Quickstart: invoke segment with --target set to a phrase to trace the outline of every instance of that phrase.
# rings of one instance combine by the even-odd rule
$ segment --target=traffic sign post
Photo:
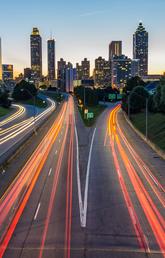
[[[94,118],[94,113],[92,111],[91,113],[87,113],[87,119],[91,119]]]
[[[84,111],[84,119],[85,117],[88,113],[88,109],[85,108]]]
[[[116,94],[108,94],[108,95],[109,100],[113,101],[111,100],[116,100]]]

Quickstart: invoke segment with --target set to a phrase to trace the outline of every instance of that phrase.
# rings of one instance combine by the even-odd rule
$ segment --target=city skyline
[[[165,56],[164,37],[161,29],[165,23],[164,19],[163,8],[165,8],[165,3],[161,0],[155,1],[140,1],[132,4],[130,0],[126,0],[124,6],[120,0],[114,2],[110,1],[102,1],[102,3],[91,1],[86,9],[85,4],[75,5],[76,1],[72,1],[68,5],[67,1],[62,11],[62,4],[55,1],[47,1],[47,3],[42,3],[38,11],[37,5],[38,1],[34,1],[32,12],[23,12],[27,8],[27,3],[22,4],[22,8],[19,4],[21,3],[19,0],[13,2],[8,0],[8,3],[2,3],[2,14],[0,21],[2,25],[0,33],[2,40],[2,63],[10,63],[14,65],[15,75],[23,71],[24,67],[30,67],[30,59],[29,36],[33,27],[39,28],[43,44],[43,73],[47,76],[47,41],[52,33],[56,41],[56,62],[62,57],[64,60],[72,62],[74,65],[82,60],[86,57],[91,61],[91,71],[93,71],[94,65],[94,60],[100,56],[108,60],[108,47],[110,42],[114,40],[122,40],[123,46],[123,53],[132,59],[133,53],[133,34],[138,25],[140,19],[149,33],[149,74],[158,73],[162,74],[165,69],[165,62],[163,56]],[[10,22],[4,18],[9,4],[13,7],[12,11],[15,10],[15,16],[17,13],[17,7],[19,6],[19,17],[22,21],[22,23],[17,19],[12,21],[13,26],[9,26]],[[159,19],[153,20],[154,13],[159,11]],[[113,19],[118,11],[119,20]],[[9,12],[8,14],[12,20],[13,13]],[[41,18],[49,12],[49,17]],[[64,16],[67,22],[60,19]],[[125,10],[128,12],[126,17]],[[24,13],[25,19],[22,20]],[[21,15],[20,7],[23,13]]]

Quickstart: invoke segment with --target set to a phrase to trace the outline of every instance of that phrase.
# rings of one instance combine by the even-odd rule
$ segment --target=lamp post
[[[146,98],[146,140],[148,140],[148,98]]]

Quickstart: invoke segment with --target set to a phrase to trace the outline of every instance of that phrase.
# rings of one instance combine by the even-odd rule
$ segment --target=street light
[[[37,133],[35,125],[35,122],[36,118],[35,120],[36,116],[36,101],[35,96],[27,89],[25,88],[20,90],[22,91],[20,92],[27,91],[30,96],[31,94],[31,96],[33,100],[34,114],[34,124],[33,129],[36,136],[37,134]]]

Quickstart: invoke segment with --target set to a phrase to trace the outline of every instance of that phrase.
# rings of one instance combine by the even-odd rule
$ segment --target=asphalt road
[[[148,162],[151,149],[145,145],[148,150],[144,152],[144,145],[127,126],[121,114],[112,106],[105,110],[98,120],[94,128],[84,128],[77,109],[74,113],[74,106],[72,96],[67,103],[65,101],[54,124],[30,159],[22,170],[17,179],[0,201],[0,233],[5,232],[3,239],[1,238],[0,254],[6,257],[24,257],[73,258],[130,257],[151,257],[155,258],[164,257],[159,250],[163,251],[164,245],[163,231],[164,203],[164,193],[163,176],[164,160],[154,159],[154,166]],[[16,186],[14,196],[9,196],[14,186]],[[17,185],[20,178],[18,191]]]
[[[55,104],[54,101],[47,99],[48,104],[48,108],[46,109],[34,108],[33,106],[27,105],[19,106],[24,110],[17,115],[18,114],[13,114],[10,116],[4,121],[0,121],[0,129],[1,127],[0,134],[0,163],[2,164],[18,147],[35,129],[45,120],[55,108]],[[15,115],[14,119],[11,119],[13,115],[14,117]]]

